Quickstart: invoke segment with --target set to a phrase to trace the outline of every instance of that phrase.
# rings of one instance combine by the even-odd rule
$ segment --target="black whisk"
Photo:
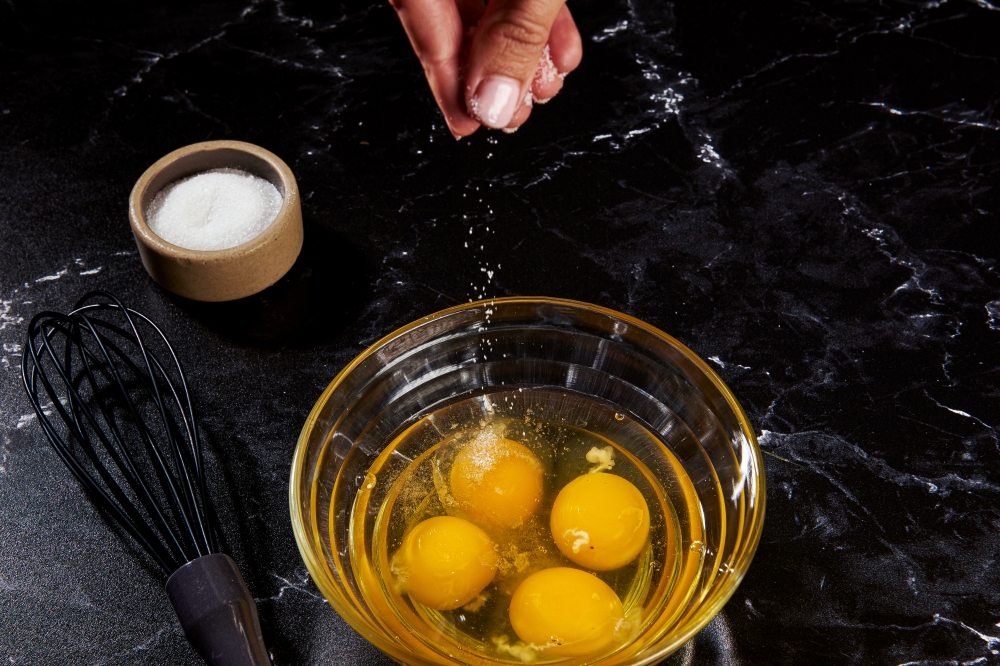
[[[262,666],[270,663],[262,638],[256,606],[234,561],[220,552],[214,515],[207,494],[202,450],[186,379],[177,356],[161,329],[145,315],[124,306],[117,298],[103,291],[87,293],[70,313],[41,312],[30,320],[22,362],[22,381],[44,431],[59,456],[94,499],[149,554],[167,576],[166,591],[190,642],[208,663],[214,666]]]

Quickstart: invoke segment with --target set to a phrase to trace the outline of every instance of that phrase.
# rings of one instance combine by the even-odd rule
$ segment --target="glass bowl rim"
[[[289,502],[293,531],[298,550],[314,583],[339,616],[361,636],[393,659],[405,660],[413,654],[401,649],[368,623],[349,603],[341,603],[338,594],[332,594],[323,575],[323,563],[311,547],[314,535],[301,518],[299,510],[303,499],[298,490],[305,473],[307,443],[318,421],[319,414],[335,391],[354,369],[389,343],[416,328],[460,312],[501,304],[558,305],[594,312],[639,328],[673,346],[702,372],[720,393],[737,418],[754,458],[753,467],[760,471],[756,479],[758,508],[751,512],[753,516],[740,558],[732,566],[741,573],[726,580],[727,587],[698,612],[698,621],[690,623],[689,629],[632,664],[638,666],[652,663],[663,658],[693,637],[713,619],[736,591],[758,547],[763,527],[766,504],[766,486],[762,451],[746,413],[729,388],[708,364],[683,343],[656,327],[631,315],[599,305],[571,299],[542,296],[507,296],[473,301],[441,310],[417,319],[378,339],[359,354],[335,376],[316,401],[305,421],[297,441],[291,467],[289,486]]]

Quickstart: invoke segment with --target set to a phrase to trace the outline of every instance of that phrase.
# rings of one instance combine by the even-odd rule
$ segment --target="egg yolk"
[[[578,656],[594,654],[609,647],[614,642],[616,629],[625,618],[622,603],[610,587],[594,575],[577,569],[558,567],[540,571],[526,578],[515,591],[509,607],[509,617],[514,631],[522,641],[557,656]]]
[[[621,567],[635,559],[644,547],[649,534],[650,524],[648,505],[639,490],[631,483],[622,477],[607,473],[584,474],[569,483],[557,495],[550,516],[550,528],[557,547],[563,555],[575,563],[590,570],[605,571]]]
[[[438,516],[422,521],[405,536],[402,546],[393,557],[392,568],[399,579],[403,589],[414,600],[436,610],[451,610],[469,603],[492,581],[496,572],[498,560],[493,541],[482,529],[463,519],[449,516]]]
[[[450,483],[452,495],[464,513],[479,524],[496,529],[507,529],[519,526],[537,509],[542,497],[544,468],[535,455],[526,447],[514,441],[486,431],[463,447],[455,457],[450,474]]]

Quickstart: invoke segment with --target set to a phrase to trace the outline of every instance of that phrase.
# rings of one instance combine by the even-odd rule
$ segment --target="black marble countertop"
[[[768,500],[763,539],[747,577],[718,618],[667,664],[1000,664],[1000,219],[1000,6],[989,0],[846,2],[790,1],[571,0],[586,45],[583,63],[558,96],[514,135],[483,131],[458,143],[446,131],[393,10],[384,2],[8,2],[0,13],[0,664],[197,664],[162,591],[162,582],[91,506],[43,437],[20,386],[19,360],[28,317],[42,308],[64,309],[91,287],[111,289],[164,325],[187,367],[209,445],[226,470],[224,529],[257,600],[275,664],[390,663],[341,621],[311,583],[292,538],[287,499],[290,460],[304,417],[334,374],[375,339],[420,316],[483,295],[543,294],[591,301],[635,315],[674,335],[711,362],[747,410],[765,454]],[[185,144],[222,137],[259,143],[288,161],[301,185],[306,249],[290,275],[261,296],[221,307],[188,303],[159,289],[142,269],[129,228],[125,204],[134,181],[155,159]]]

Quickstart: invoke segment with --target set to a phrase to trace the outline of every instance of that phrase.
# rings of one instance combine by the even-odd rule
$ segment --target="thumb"
[[[466,78],[466,101],[470,114],[489,128],[506,128],[531,91],[531,84],[554,22],[566,0],[491,0],[473,38],[469,51]]]

